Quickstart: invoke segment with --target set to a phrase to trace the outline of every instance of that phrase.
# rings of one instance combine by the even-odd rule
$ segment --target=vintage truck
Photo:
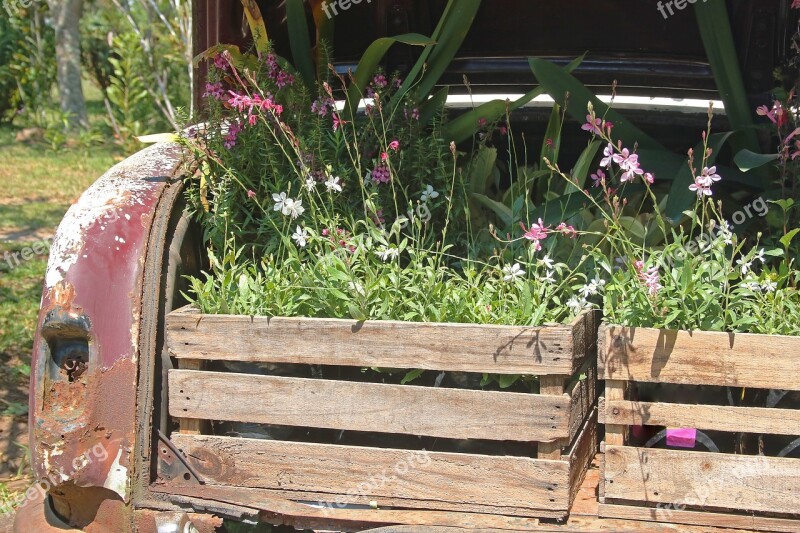
[[[93,184],[68,211],[57,232],[47,268],[33,354],[30,394],[30,459],[38,483],[16,515],[16,532],[77,530],[94,531],[217,531],[234,522],[265,522],[284,527],[359,530],[400,523],[427,530],[413,512],[401,520],[391,513],[373,521],[356,515],[333,514],[275,491],[268,497],[247,487],[209,485],[172,439],[176,431],[192,432],[191,424],[179,425],[167,402],[184,391],[170,390],[170,371],[180,366],[166,345],[166,314],[184,306],[185,274],[199,274],[206,265],[202,235],[185,211],[184,178],[192,174],[192,162],[177,144],[163,143],[148,147],[115,166]],[[707,100],[720,100],[691,9],[683,2],[652,2],[611,0],[546,2],[487,0],[443,83],[453,84],[455,94],[467,75],[475,98],[521,93],[535,83],[526,58],[536,55],[565,63],[587,50],[589,54],[576,73],[587,85],[606,95],[613,80],[617,80],[618,106],[669,145],[682,149],[704,127]],[[773,84],[773,69],[785,50],[792,27],[788,0],[734,0],[727,2],[748,94],[753,104],[766,103]],[[444,6],[444,0],[378,0],[363,2],[341,0],[326,7],[336,10],[335,63],[342,72],[354,67],[354,59],[374,38],[412,31],[428,35]],[[246,44],[249,38],[241,5],[238,1],[197,0],[193,3],[194,47],[198,53],[218,43]],[[482,521],[467,513],[442,512],[439,524],[462,528],[513,529],[515,524],[534,530],[535,524],[497,514]],[[288,40],[282,3],[275,0],[259,0],[261,10],[279,50]],[[522,128],[541,134],[551,103],[537,100],[515,114]],[[622,529],[628,526],[584,516],[544,527],[569,530]],[[399,47],[387,58],[392,67],[402,69],[408,64],[407,51]],[[199,65],[193,91],[200,102],[205,70]],[[464,108],[464,99],[452,98],[452,113]],[[213,457],[193,457],[194,461],[215,463]]]

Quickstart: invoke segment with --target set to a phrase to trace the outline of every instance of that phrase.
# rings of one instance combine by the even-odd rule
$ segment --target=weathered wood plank
[[[646,328],[631,328],[603,325],[600,330],[601,346],[598,361],[600,379],[606,379],[698,385],[732,386],[771,389],[800,390],[800,380],[796,380],[796,372],[800,365],[800,337],[785,336],[661,330]]]
[[[580,371],[586,374],[586,379],[575,381],[570,389],[568,384],[568,393],[570,397],[569,416],[569,442],[573,442],[580,431],[587,417],[594,408],[596,404],[597,396],[597,381],[596,360],[592,359],[587,361]]]
[[[761,531],[791,533],[795,533],[800,530],[800,520],[796,520],[755,516],[750,516],[676,509],[669,509],[601,503],[599,507],[599,517],[604,518],[659,522],[664,523],[664,527],[673,530],[674,526],[667,526],[667,524],[681,524],[719,528],[741,529],[751,531]],[[692,527],[692,532],[700,531],[700,527]],[[599,522],[606,523],[605,519]]]
[[[380,321],[357,322],[352,320],[204,315],[185,308],[168,315],[166,333],[169,352],[180,359],[220,360],[420,369],[502,374],[571,375],[584,359],[587,346],[593,341],[593,334],[586,326],[590,312],[583,313],[571,324],[562,326],[526,327],[462,324],[445,324]]]
[[[603,481],[606,504],[609,499],[736,510],[787,513],[800,513],[800,460],[794,459],[668,450],[606,445]]]
[[[486,514],[410,509],[362,509],[340,508],[335,505],[326,507],[314,506],[289,500],[267,490],[220,486],[188,486],[164,487],[153,486],[154,492],[162,492],[174,497],[188,496],[206,501],[217,501],[260,510],[266,513],[265,521],[277,524],[306,529],[357,531],[389,524],[400,524],[416,526],[419,532],[421,527],[442,526],[456,527],[460,530],[503,531],[541,531],[537,519]]]
[[[607,380],[605,383],[605,395],[603,399],[602,405],[606,405],[610,402],[624,400],[627,384],[625,381],[613,380]],[[606,424],[605,433],[605,443],[611,445],[624,445],[627,433],[627,427],[623,425]]]
[[[569,502],[569,462],[523,458],[399,450],[220,437],[173,434],[173,441],[182,450],[207,484],[295,491],[298,499],[303,500],[306,492],[344,496],[359,493],[377,501],[383,498],[449,502],[464,504],[517,507],[530,510],[529,516],[536,516],[536,509],[567,511]]]
[[[606,402],[604,424],[644,425],[674,427],[695,427],[699,429],[733,432],[745,431],[751,433],[762,433],[784,435],[800,435],[800,411],[789,409],[781,409],[704,405],[677,404],[657,402],[612,401]]]
[[[169,374],[170,414],[177,417],[280,425],[433,436],[445,438],[532,441],[544,441],[569,437],[569,397],[563,394],[558,396],[381,384],[226,373],[171,370]],[[247,398],[246,402],[229,401],[238,398]]]
[[[575,442],[567,458],[570,464],[570,494],[569,501],[571,507],[582,484],[591,463],[597,452],[597,413],[596,408],[594,408],[583,426],[580,434],[578,438]]]
[[[206,426],[206,422],[199,419],[188,417],[179,417],[178,421],[180,430],[182,433],[195,435],[202,434]],[[187,359],[178,361],[179,368],[189,370],[200,370],[205,367],[206,361]]]
[[[552,397],[569,398],[564,393],[566,376],[542,376],[540,379],[540,394],[544,397]],[[554,440],[550,442],[543,442],[538,445],[537,457],[541,459],[560,459],[563,447],[569,444],[568,440],[568,432],[562,438]],[[569,422],[568,413],[566,410],[569,404],[564,407],[564,414],[563,418],[565,422]]]

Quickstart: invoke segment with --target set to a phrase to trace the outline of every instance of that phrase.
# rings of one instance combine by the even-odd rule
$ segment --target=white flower
[[[753,292],[760,292],[762,288],[760,283],[756,280],[753,280],[743,283],[743,286]]]
[[[326,181],[325,180],[325,185],[328,191],[342,192],[342,186],[340,183],[340,178],[332,175],[329,175]]]
[[[758,260],[763,264],[765,261],[765,251],[763,248],[759,251],[758,251],[754,257],[754,260]]]
[[[295,232],[292,236],[292,238],[297,244],[300,248],[304,248],[307,244],[308,234],[306,230],[298,225]]]
[[[567,303],[567,306],[574,314],[578,314],[583,309],[587,302],[583,299],[579,299],[577,296],[573,296]]]
[[[314,191],[316,187],[316,182],[313,178],[309,177],[308,177],[305,182],[305,188],[310,192]]]
[[[751,270],[752,266],[752,261],[747,261],[746,262],[744,258],[740,258],[742,259],[737,260],[737,266],[738,264],[741,268],[741,273],[743,276],[745,275]]]
[[[554,264],[553,260],[548,256],[550,255],[545,255],[544,257],[539,260],[541,264],[544,264],[548,270],[553,269]]]
[[[540,279],[543,283],[544,282],[552,284],[556,283],[556,281],[554,277],[555,271],[553,270],[548,270],[546,276]]]
[[[375,252],[376,254],[382,261],[387,262],[399,256],[399,251],[397,248],[393,248],[384,246],[379,250]]]
[[[518,279],[523,277],[526,273],[521,267],[518,262],[514,264],[503,268],[504,277],[504,281],[508,282],[512,282]]]
[[[771,293],[775,291],[777,288],[777,283],[771,280],[767,279],[762,285],[762,289],[767,293]]]
[[[288,197],[287,193],[282,192],[278,194],[277,193],[272,195],[273,200],[275,203],[274,207],[274,211],[284,211],[286,206],[287,201],[291,201]],[[282,214],[286,214],[285,212]]]
[[[292,219],[296,219],[301,216],[305,209],[302,205],[302,200],[294,200],[288,197],[284,202],[282,213],[285,216],[291,216]]]
[[[436,199],[440,194],[436,191],[434,189],[431,185],[427,185],[426,189],[421,193],[421,201],[424,203],[431,199]]]

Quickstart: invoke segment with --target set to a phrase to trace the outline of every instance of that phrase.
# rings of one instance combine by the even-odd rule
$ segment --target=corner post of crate
[[[199,435],[203,434],[207,426],[207,422],[199,419],[183,418],[178,418],[179,428],[179,433],[190,435]],[[178,368],[182,370],[203,370],[205,366],[205,361],[192,359],[180,359],[178,362]]]
[[[604,408],[607,409],[613,402],[625,400],[625,394],[627,382],[622,380],[606,380],[605,389],[605,397]],[[627,426],[614,424],[606,424],[605,435],[605,443],[608,445],[616,445],[620,446],[625,444],[625,439]]]
[[[548,375],[540,377],[540,395],[560,396],[564,393],[567,376],[561,375]],[[539,442],[537,457],[540,459],[552,459],[557,460],[561,459],[562,451],[563,447],[569,445],[569,439],[558,439],[548,442]]]

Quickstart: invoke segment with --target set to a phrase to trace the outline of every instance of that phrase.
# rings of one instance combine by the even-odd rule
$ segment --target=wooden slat
[[[800,513],[800,460],[795,459],[667,450],[606,445],[603,483],[606,502],[610,499],[736,510],[787,513]]]
[[[747,387],[769,389],[800,390],[800,380],[796,379],[796,372],[800,365],[800,337],[704,332],[675,331],[613,326],[602,326],[600,337],[602,343],[598,360],[600,378],[646,382]]]
[[[536,516],[536,509],[567,511],[569,496],[569,462],[551,461],[523,458],[399,450],[220,437],[173,434],[172,440],[187,456],[206,484],[275,489],[297,492],[297,499],[303,500],[305,492],[344,495],[361,491],[377,502],[383,497],[425,501],[453,502],[463,504],[515,507],[530,509],[530,516]]]
[[[674,427],[695,427],[699,429],[735,432],[763,433],[785,435],[800,435],[800,411],[789,409],[780,409],[703,405],[676,404],[656,402],[606,401],[604,424],[644,425]]]
[[[605,383],[605,395],[601,402],[601,406],[606,405],[610,402],[624,400],[627,383],[623,381],[613,380],[607,380]],[[627,432],[627,428],[623,425],[606,424],[605,433],[605,443],[611,445],[620,445],[624,444]]]
[[[797,533],[800,529],[800,520],[796,520],[756,516],[750,516],[675,509],[661,509],[615,504],[601,504],[599,506],[599,517],[605,518],[660,522],[664,523],[664,529],[673,530],[673,526],[665,524],[685,524],[694,526],[705,526],[717,528],[729,528],[753,531],[761,531],[791,533]],[[702,530],[698,527],[691,528],[692,533]],[[680,529],[687,531],[684,527]]]
[[[565,386],[566,376],[542,376],[540,379],[540,395],[545,396],[565,398],[564,392]],[[561,438],[550,442],[544,442],[539,444],[537,453],[537,457],[541,459],[560,459],[563,447],[569,444],[568,439],[568,433]],[[569,404],[564,407],[565,421],[569,421],[567,408]]]
[[[590,313],[581,314],[570,326],[526,327],[461,324],[442,324],[383,321],[356,322],[352,320],[204,315],[185,308],[168,314],[166,336],[170,353],[180,359],[191,359],[331,365],[343,366],[424,369],[498,374],[571,375],[582,363],[594,335],[585,327]]]
[[[596,454],[598,445],[597,438],[597,411],[595,406],[582,427],[580,434],[569,453],[568,459],[570,464],[570,507],[571,507],[580,489],[586,474]]]
[[[314,506],[289,500],[262,489],[252,489],[236,487],[183,485],[174,487],[152,486],[153,491],[164,493],[179,501],[183,495],[207,501],[216,501],[251,508],[265,512],[264,521],[283,525],[289,525],[297,528],[330,531],[357,531],[388,524],[402,524],[415,525],[418,531],[429,531],[428,527],[445,526],[457,527],[459,531],[541,531],[537,519],[498,515],[413,509],[363,509],[341,508],[335,505],[326,507]]]
[[[532,441],[544,441],[569,437],[570,398],[563,394],[557,396],[439,388],[405,385],[393,385],[227,373],[171,370],[169,374],[170,414],[177,417],[280,425],[433,436],[445,438]],[[246,398],[246,401],[231,401],[232,398]]]
[[[179,417],[178,421],[180,430],[182,433],[195,435],[202,434],[206,424],[204,421],[196,418],[186,417]],[[206,362],[199,360],[186,359],[178,361],[179,368],[189,370],[199,370],[205,367]]]
[[[573,442],[580,431],[586,419],[589,415],[596,405],[597,395],[597,382],[596,359],[590,359],[579,372],[586,374],[586,379],[577,381],[573,383],[571,389],[568,385],[570,400],[569,415],[570,419],[569,424],[569,442]]]

